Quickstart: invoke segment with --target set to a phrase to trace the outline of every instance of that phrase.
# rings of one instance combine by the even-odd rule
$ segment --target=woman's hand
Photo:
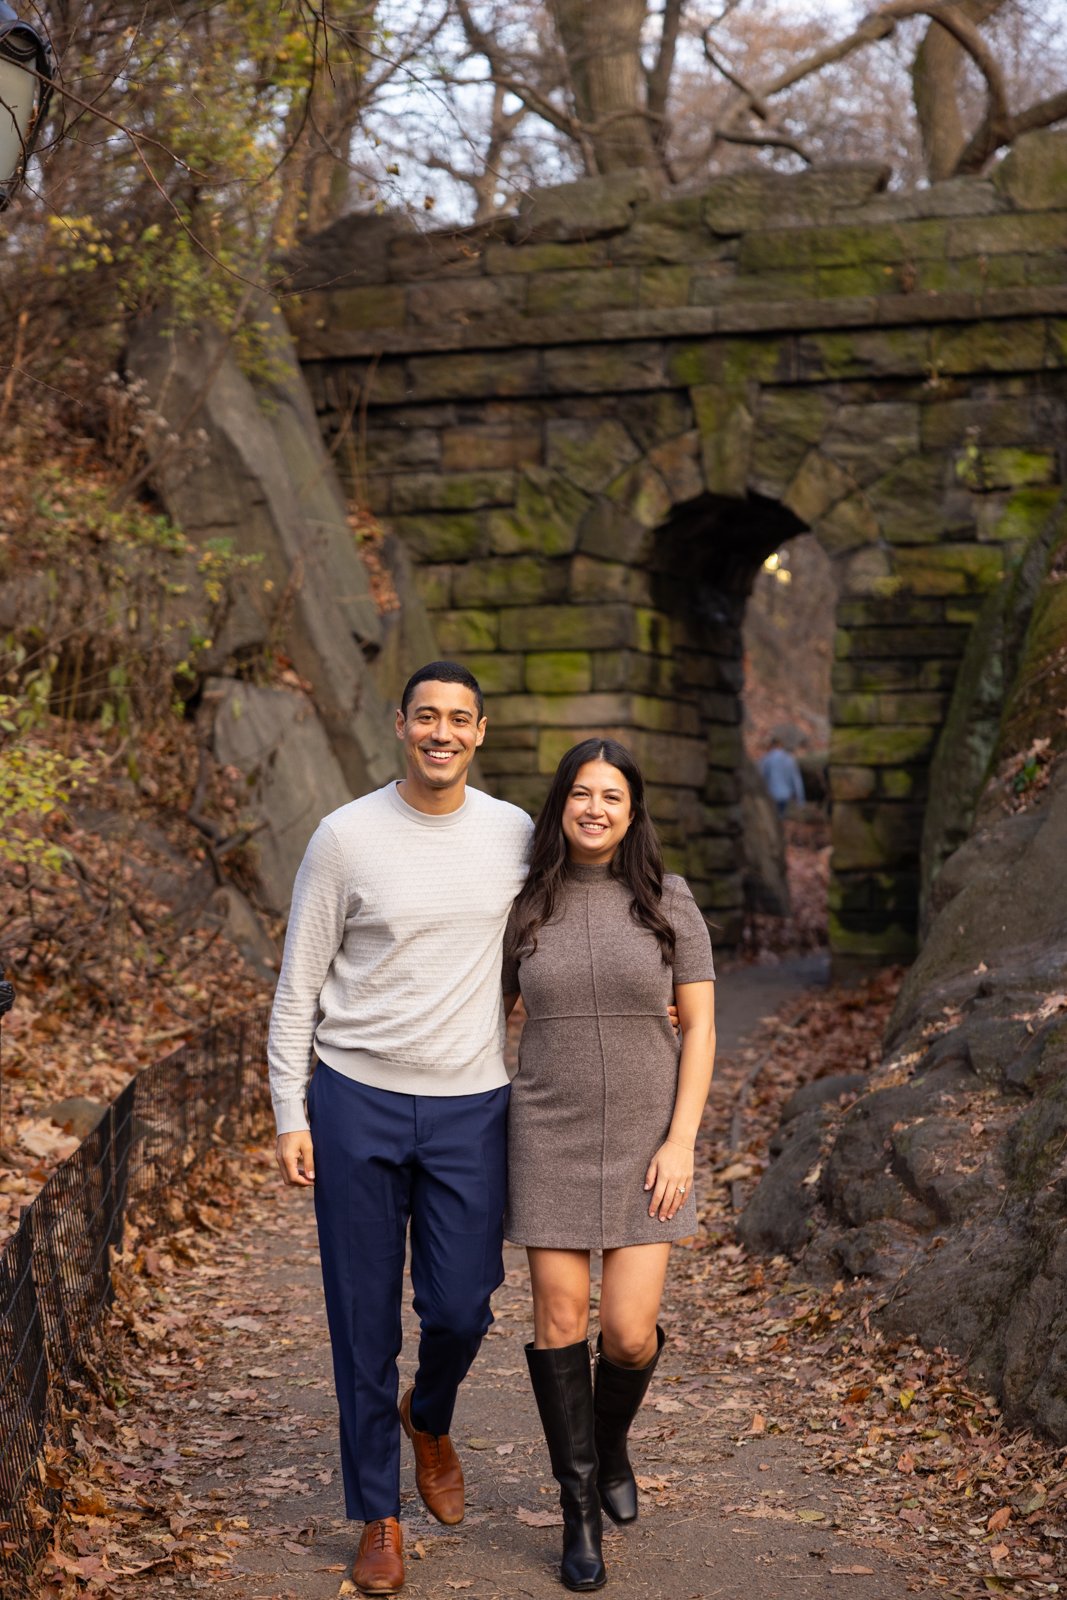
[[[687,1193],[691,1190],[694,1170],[694,1148],[668,1137],[655,1153],[646,1172],[644,1189],[651,1192],[649,1215],[663,1221],[671,1220],[684,1202]]]

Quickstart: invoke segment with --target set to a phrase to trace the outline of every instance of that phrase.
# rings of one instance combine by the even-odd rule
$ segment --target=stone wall
[[[840,956],[881,958],[911,954],[919,904],[919,855],[928,772],[959,663],[978,609],[1040,531],[1060,493],[1067,386],[1067,138],[1048,134],[1024,138],[988,181],[953,181],[913,195],[887,195],[879,169],[854,167],[790,178],[749,174],[717,180],[703,195],[662,199],[636,174],[535,193],[517,215],[481,228],[421,236],[392,219],[348,219],[308,247],[290,316],[321,423],[354,494],[385,518],[413,560],[441,651],[468,662],[486,687],[491,728],[482,768],[497,794],[535,808],[561,751],[586,732],[609,731],[629,742],[644,765],[667,853],[729,942],[740,922],[740,626],[746,595],[763,559],[789,537],[810,528],[834,561],[839,583],[830,778],[833,798],[832,946]]]

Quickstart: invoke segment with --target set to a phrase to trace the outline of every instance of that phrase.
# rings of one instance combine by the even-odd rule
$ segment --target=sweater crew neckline
[[[583,863],[568,861],[566,871],[567,877],[572,881],[580,883],[591,884],[612,880],[611,863]]]
[[[394,780],[386,787],[386,794],[394,809],[407,820],[426,827],[437,829],[455,826],[463,820],[469,805],[468,796],[465,790],[463,803],[454,811],[438,815],[424,812],[410,805],[399,792],[399,780]]]

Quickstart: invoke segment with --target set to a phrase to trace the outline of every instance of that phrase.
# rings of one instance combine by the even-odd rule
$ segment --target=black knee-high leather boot
[[[534,1393],[548,1446],[553,1475],[559,1484],[564,1524],[561,1580],[570,1591],[589,1591],[601,1588],[607,1579],[602,1556],[602,1516],[596,1483],[597,1463],[594,1441],[592,1384],[588,1346],[584,1341],[564,1348],[539,1350],[528,1343],[525,1348]]]
[[[594,1393],[595,1444],[598,1461],[598,1489],[603,1508],[617,1524],[633,1522],[638,1514],[637,1486],[628,1456],[627,1445],[629,1430],[646,1394],[665,1342],[664,1331],[657,1325],[657,1350],[651,1361],[643,1368],[625,1368],[611,1362],[604,1356],[598,1339],[595,1367]]]

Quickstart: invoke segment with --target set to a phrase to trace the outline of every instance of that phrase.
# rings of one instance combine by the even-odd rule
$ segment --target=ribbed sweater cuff
[[[287,1133],[310,1130],[306,1112],[304,1099],[302,1095],[296,1098],[275,1102],[274,1107],[277,1134],[280,1136]]]

